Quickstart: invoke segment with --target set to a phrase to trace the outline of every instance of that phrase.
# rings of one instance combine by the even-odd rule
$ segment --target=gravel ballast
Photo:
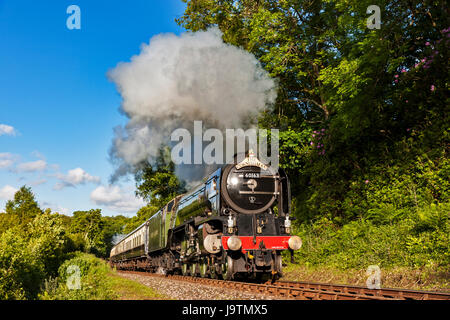
[[[276,300],[280,299],[279,297],[271,296],[258,293],[254,293],[226,288],[222,288],[203,284],[180,281],[166,278],[149,276],[122,272],[117,272],[118,275],[138,282],[155,290],[159,293],[177,300]]]

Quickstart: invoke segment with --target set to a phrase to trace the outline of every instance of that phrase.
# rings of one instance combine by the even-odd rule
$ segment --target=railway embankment
[[[115,270],[111,268],[105,261],[90,254],[78,253],[72,258],[67,260],[60,266],[57,277],[49,279],[45,283],[39,298],[45,300],[162,300],[160,299],[168,300],[172,299],[170,296],[162,294],[158,291],[137,281],[123,277]]]
[[[379,268],[379,283],[381,287],[392,288],[398,288],[416,290],[426,290],[440,292],[450,292],[450,272],[431,267],[414,268],[402,267],[394,267],[390,268]],[[283,280],[292,281],[304,281],[320,283],[328,283],[359,286],[367,286],[369,278],[375,279],[376,274],[371,267],[361,269],[353,268],[345,270],[328,266],[310,266],[289,264],[285,267]]]

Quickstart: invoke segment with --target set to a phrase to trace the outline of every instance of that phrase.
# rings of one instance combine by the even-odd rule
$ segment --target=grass
[[[296,281],[307,281],[342,284],[366,286],[366,282],[370,275],[366,274],[368,267],[372,265],[379,266],[381,273],[381,286],[385,287],[439,291],[450,291],[450,202],[436,204],[424,205],[413,210],[408,210],[400,214],[402,210],[393,208],[387,210],[393,218],[388,220],[385,215],[379,215],[386,219],[376,218],[366,219],[362,218],[348,222],[342,226],[326,217],[306,223],[295,226],[295,232],[303,241],[303,246],[295,255],[295,264],[289,264],[285,269],[285,279]],[[289,255],[285,254],[285,258],[289,259]]]
[[[118,300],[168,300],[172,298],[170,298],[155,291],[155,290],[140,283],[129,279],[124,278],[118,275],[115,270],[110,270],[112,271],[107,274],[108,282],[111,286],[112,290],[116,293]]]
[[[396,267],[392,268],[381,268],[381,288],[400,288],[416,290],[422,290],[450,292],[450,269],[446,271],[436,270],[429,268],[414,269],[406,267]],[[350,269],[344,270],[328,266],[308,266],[297,264],[289,264],[284,269],[284,275],[282,280],[297,281],[307,281],[325,283],[365,286],[368,276],[365,269]]]
[[[76,252],[72,258],[65,261],[60,267],[58,273],[58,277],[47,279],[44,284],[41,292],[39,298],[43,300],[155,300],[170,299],[164,295],[160,294],[155,290],[135,281],[121,277],[114,268],[110,268],[109,264],[91,254]],[[67,283],[77,277],[79,275],[79,289],[71,289]],[[77,276],[72,270],[77,269]]]

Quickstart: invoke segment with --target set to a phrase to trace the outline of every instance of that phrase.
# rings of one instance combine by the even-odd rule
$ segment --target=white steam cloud
[[[107,74],[115,84],[122,97],[121,109],[129,119],[127,126],[115,128],[115,136],[110,153],[111,159],[116,165],[116,173],[112,176],[112,181],[129,172],[134,167],[145,160],[153,161],[161,144],[170,144],[170,134],[177,128],[192,129],[194,120],[201,120],[206,127],[225,128],[246,128],[251,114],[255,114],[272,105],[276,98],[276,85],[254,56],[240,48],[226,44],[222,40],[222,34],[217,27],[208,30],[194,33],[185,33],[178,36],[171,34],[158,35],[152,38],[149,44],[143,44],[139,55],[132,57],[130,62],[120,63]]]

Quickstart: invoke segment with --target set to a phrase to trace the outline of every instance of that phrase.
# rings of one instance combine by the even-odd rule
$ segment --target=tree
[[[7,201],[5,209],[6,214],[16,218],[18,222],[22,225],[26,225],[30,221],[38,215],[42,214],[43,212],[40,208],[30,187],[22,186],[15,194],[13,200]]]
[[[45,276],[43,266],[33,253],[29,246],[26,238],[23,234],[23,230],[18,227],[14,227],[3,233],[0,237],[0,300],[6,300],[31,299],[36,297],[39,291],[39,288]]]
[[[15,215],[13,215],[5,213],[0,213],[0,235],[9,229],[20,224],[20,222],[19,218]]]
[[[445,168],[447,162],[449,100],[448,93],[449,73],[448,58],[450,14],[446,1],[380,1],[376,3],[381,9],[381,29],[368,29],[367,24],[367,8],[374,3],[368,0],[311,1],[307,0],[243,0],[235,1],[187,0],[186,12],[177,22],[188,30],[196,31],[219,26],[225,42],[241,47],[255,55],[271,76],[278,79],[278,97],[273,110],[262,113],[259,119],[260,128],[280,128],[280,165],[288,170],[293,189],[294,211],[300,222],[320,216],[326,216],[341,223],[359,217],[378,204],[383,198],[373,199],[367,191],[369,181],[377,180],[378,189],[388,188],[392,181],[415,173],[414,169],[426,159],[432,162],[436,173]],[[430,185],[439,185],[437,180],[419,191],[424,194],[435,194],[425,201],[443,201],[447,192]],[[409,196],[407,191],[390,193],[393,203]],[[407,189],[416,190],[417,183],[412,180]],[[404,205],[413,208],[413,202]]]
[[[105,244],[105,256],[109,256],[109,254],[114,244],[115,238],[119,235],[128,233],[127,229],[131,222],[129,221],[133,219],[120,215],[112,217],[106,216],[102,217],[103,224],[102,237]]]
[[[63,220],[60,215],[54,214],[53,215],[49,209],[42,214],[36,216],[30,224],[28,236],[30,248],[34,254],[35,258],[41,261],[43,265],[44,272],[48,275],[54,276],[57,272],[59,266],[66,257],[67,251],[67,241],[66,230],[63,224]]]
[[[185,183],[179,180],[175,173],[175,166],[170,157],[170,149],[161,147],[157,158],[154,165],[151,164],[147,161],[140,164],[135,174],[136,188],[136,195],[143,198],[144,200],[149,201],[151,205],[160,208],[177,195],[181,193],[185,192]]]
[[[146,221],[157,212],[160,208],[161,207],[153,206],[149,204],[139,209],[136,215],[132,218],[129,221],[123,230],[123,233],[126,234],[132,231]]]
[[[66,257],[66,248],[67,240],[60,216],[52,214],[48,211],[38,215],[31,221],[26,229],[21,226],[15,226],[9,229],[0,235],[0,299],[33,299],[37,297],[44,279],[56,275],[59,265],[63,262]]]
[[[87,252],[103,255],[107,254],[106,253],[105,245],[102,232],[103,232],[104,222],[101,215],[101,209],[92,209],[88,211],[77,211],[73,212],[72,225],[71,223],[70,232],[81,237],[85,244],[84,249]]]

